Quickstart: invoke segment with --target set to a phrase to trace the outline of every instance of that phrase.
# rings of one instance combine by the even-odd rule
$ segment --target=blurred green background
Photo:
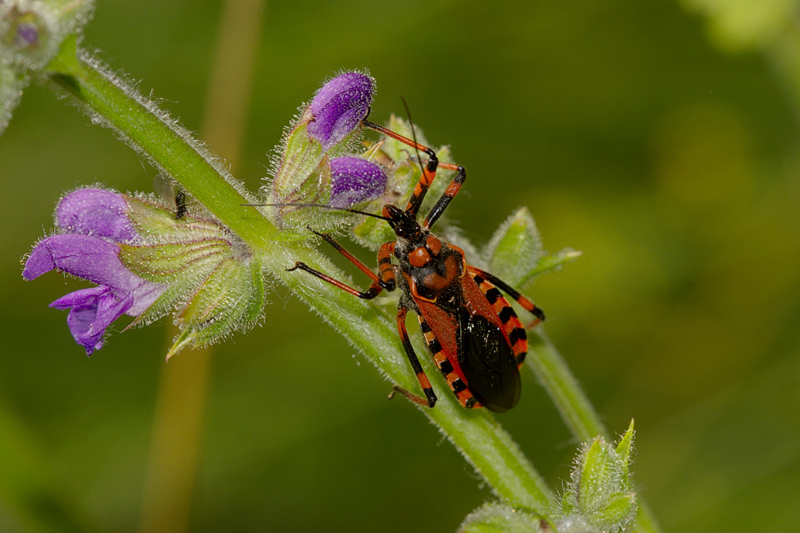
[[[706,13],[675,1],[482,2],[281,1],[265,2],[252,97],[237,175],[253,190],[267,173],[270,152],[301,102],[308,100],[323,80],[344,68],[368,68],[379,84],[371,118],[379,122],[402,110],[402,95],[433,145],[448,144],[471,178],[449,212],[476,244],[483,244],[515,206],[529,206],[550,249],[579,248],[585,255],[559,273],[541,277],[531,295],[549,313],[546,328],[614,435],[623,432],[632,416],[637,428],[635,479],[666,531],[796,531],[800,486],[800,191],[798,39],[793,1],[709,2],[721,11]],[[18,261],[52,225],[52,209],[63,190],[98,182],[123,191],[152,190],[153,169],[128,148],[44,87],[30,86],[0,144],[0,227],[5,234],[0,243],[0,531],[136,531],[140,527],[160,376],[169,333],[166,324],[114,334],[90,360],[69,336],[64,314],[46,305],[79,284],[54,273],[27,284]],[[215,347],[205,403],[196,486],[174,497],[191,499],[188,531],[450,531],[491,495],[449,444],[406,402],[384,400],[390,384],[317,317],[276,287],[262,327]],[[222,4],[211,0],[100,1],[84,41],[117,71],[124,71],[192,130],[200,131]],[[499,418],[556,490],[568,472],[575,444],[531,372],[524,372],[522,404]],[[195,354],[185,351],[168,364],[179,373]]]

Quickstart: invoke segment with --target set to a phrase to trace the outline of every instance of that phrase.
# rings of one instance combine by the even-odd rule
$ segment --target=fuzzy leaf
[[[486,248],[485,252],[492,272],[501,277],[512,286],[519,287],[530,277],[529,273],[536,268],[543,253],[541,239],[533,218],[526,207],[521,207],[511,214],[496,231]]]
[[[483,255],[491,271],[515,287],[524,288],[536,277],[545,272],[556,269],[580,256],[581,252],[566,249],[552,255],[544,251],[539,233],[533,218],[526,207],[521,207],[512,213],[509,217],[497,230],[484,250]]]

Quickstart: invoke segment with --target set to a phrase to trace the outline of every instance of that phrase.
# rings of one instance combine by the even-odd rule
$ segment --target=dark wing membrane
[[[459,328],[459,342],[458,359],[469,389],[479,402],[492,411],[503,412],[512,408],[518,403],[521,387],[519,370],[514,354],[501,329],[491,323],[483,316],[478,314],[473,315],[463,306],[458,312]]]

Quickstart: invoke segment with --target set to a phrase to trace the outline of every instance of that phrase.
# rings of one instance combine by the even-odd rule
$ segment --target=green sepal
[[[127,268],[139,276],[149,281],[164,283],[170,283],[189,277],[195,278],[205,273],[208,269],[212,268],[229,255],[231,245],[229,241],[221,238],[212,238],[187,242],[137,245],[120,244],[120,259]]]
[[[593,516],[593,523],[606,530],[611,531],[615,531],[634,520],[637,510],[637,503],[635,494],[631,493],[614,495],[608,499],[606,506],[596,511]]]
[[[634,434],[634,421],[632,418],[629,427],[617,445],[616,450],[621,465],[622,475],[622,481],[626,490],[631,490],[631,484],[629,468],[630,468],[631,460],[632,446]]]
[[[215,221],[190,214],[178,219],[173,208],[167,206],[161,201],[151,196],[144,196],[134,197],[123,195],[128,206],[127,216],[134,226],[138,234],[148,241],[173,242],[180,242],[200,239],[206,237],[216,238],[220,235],[220,225]]]
[[[307,110],[288,135],[281,156],[280,166],[273,180],[270,198],[270,203],[317,203],[318,196],[322,191],[313,189],[313,178],[311,185],[307,186],[310,178],[315,174],[320,174],[320,167],[326,155],[323,151],[321,144],[308,136],[307,126],[311,118],[310,111]],[[304,193],[311,192],[311,197],[304,197]]]
[[[578,487],[577,496],[580,508],[584,511],[591,512],[603,507],[609,494],[615,488],[614,471],[614,466],[613,462],[615,458],[611,456],[610,449],[602,437],[598,437],[585,449]]]
[[[177,323],[181,331],[167,355],[167,360],[186,346],[202,346],[218,341],[236,329],[243,330],[253,326],[259,318],[265,304],[264,283],[260,262],[255,257],[245,261],[230,258],[221,262],[199,286],[177,318]]]
[[[524,288],[536,277],[542,273],[556,269],[580,256],[582,252],[566,249],[554,254],[550,254],[544,251],[540,235],[533,218],[526,207],[520,207],[509,216],[496,231],[484,250],[484,257],[489,265],[490,271],[514,287]]]
[[[467,516],[458,529],[456,533],[526,533],[555,531],[547,520],[534,514],[504,504],[494,503],[489,503],[475,510]]]

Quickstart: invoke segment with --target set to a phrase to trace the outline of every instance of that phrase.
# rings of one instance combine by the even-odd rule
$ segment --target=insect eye
[[[409,261],[413,267],[422,267],[426,265],[431,261],[431,257],[426,248],[424,247],[418,247],[409,254]]]

